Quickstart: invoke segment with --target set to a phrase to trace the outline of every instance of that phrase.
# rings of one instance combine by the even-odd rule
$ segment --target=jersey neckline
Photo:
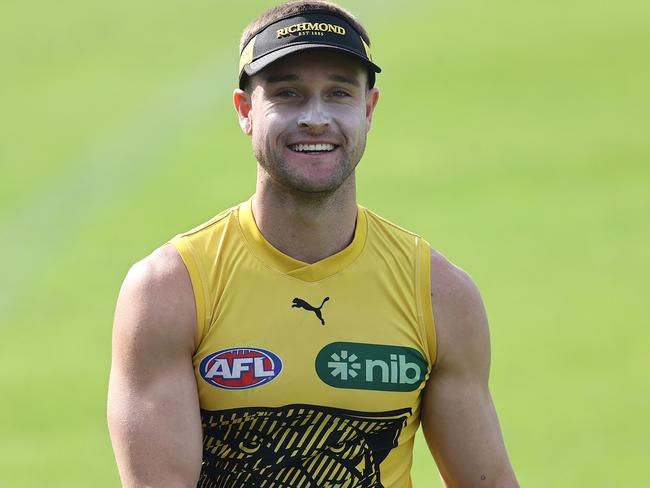
[[[268,242],[257,226],[252,209],[252,197],[238,207],[237,222],[251,251],[260,259],[269,266],[282,273],[304,281],[311,282],[320,281],[341,271],[351,264],[361,253],[365,245],[367,234],[367,219],[364,207],[357,205],[357,217],[354,236],[352,241],[346,248],[331,256],[311,264],[300,261],[285,254]]]

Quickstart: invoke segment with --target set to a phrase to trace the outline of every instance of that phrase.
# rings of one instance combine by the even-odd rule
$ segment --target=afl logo
[[[201,376],[206,382],[216,387],[227,389],[247,389],[263,385],[275,379],[280,373],[283,367],[281,359],[271,351],[255,348],[230,348],[210,354],[201,361],[199,368]]]

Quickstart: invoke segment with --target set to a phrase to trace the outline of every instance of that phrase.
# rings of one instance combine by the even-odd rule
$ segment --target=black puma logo
[[[314,307],[304,300],[296,297],[293,300],[292,308],[302,308],[309,311],[313,311],[316,315],[319,320],[321,321],[322,325],[325,325],[325,322],[322,316],[321,310],[325,302],[329,300],[331,297],[325,297],[322,302],[320,307],[316,308]]]

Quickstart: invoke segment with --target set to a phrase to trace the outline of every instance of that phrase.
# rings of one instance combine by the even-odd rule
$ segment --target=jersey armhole
[[[418,238],[417,247],[417,268],[416,278],[418,310],[419,320],[426,339],[431,369],[435,366],[437,355],[437,343],[435,327],[435,322],[431,299],[431,255],[430,257],[431,250],[429,245],[424,239]]]
[[[168,242],[176,249],[184,263],[190,278],[195,302],[197,325],[197,338],[195,347],[196,349],[202,340],[205,329],[206,311],[205,292],[199,269],[197,265],[191,245],[188,240],[181,237],[176,237]]]

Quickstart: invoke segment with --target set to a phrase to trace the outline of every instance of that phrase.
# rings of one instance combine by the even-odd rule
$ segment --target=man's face
[[[344,54],[311,51],[290,56],[275,63],[251,79],[249,95],[238,90],[234,96],[243,130],[251,136],[255,157],[271,179],[288,189],[309,193],[331,192],[340,187],[353,172],[364,151],[373,111],[378,98],[378,89],[367,90],[367,74],[365,68],[358,62]]]

